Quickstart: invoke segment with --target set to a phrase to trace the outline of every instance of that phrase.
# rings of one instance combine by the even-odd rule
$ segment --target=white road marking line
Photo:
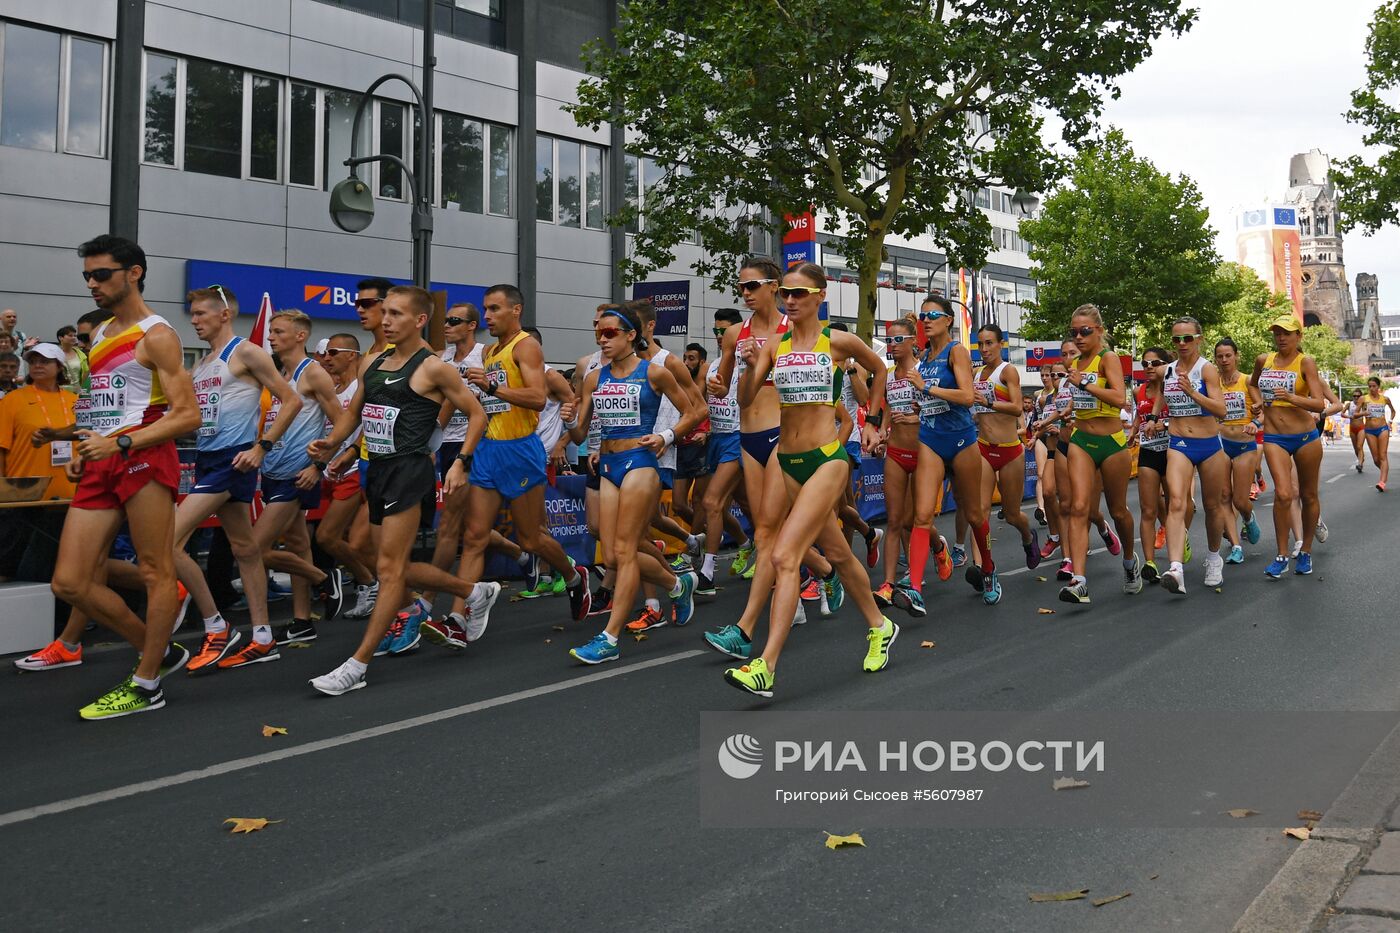
[[[999,572],[1000,577],[1007,577],[1023,573],[1029,572],[1031,568],[1020,567],[1015,569],[1003,572]],[[1107,547],[1101,547],[1089,550],[1087,554],[1091,555],[1107,551]],[[1037,566],[1036,571],[1041,570],[1040,566]]]
[[[520,701],[546,695],[683,660],[708,654],[705,650],[696,649],[682,652],[507,694],[268,753],[236,759],[103,791],[0,814],[0,827],[26,822],[42,816],[66,812],[97,804],[248,769],[464,716]]]
[[[1332,484],[1344,477],[1348,475],[1347,473],[1340,473],[1326,481],[1327,484]]]

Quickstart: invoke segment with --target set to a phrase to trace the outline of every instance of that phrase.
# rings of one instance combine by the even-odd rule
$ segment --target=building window
[[[361,95],[351,92],[325,89],[323,104],[325,119],[322,136],[322,186],[326,191],[348,176],[348,170],[344,165],[345,160],[351,157],[351,139],[354,117]],[[361,122],[359,144],[354,148],[362,154],[369,154],[371,143],[371,113]],[[372,167],[356,166],[356,172],[361,178],[372,172]]]
[[[290,88],[288,142],[289,153],[288,184],[312,187],[316,186],[317,157],[320,104],[318,88],[312,86],[293,83]]]
[[[146,57],[144,119],[144,147],[143,160],[148,163],[171,166],[175,165],[177,118],[176,120],[179,64],[176,59],[149,53]]]
[[[188,171],[234,178],[241,176],[243,75],[239,69],[197,60],[188,60],[186,64],[184,97],[185,115],[183,168]]]
[[[491,145],[491,172],[489,186],[489,213],[509,216],[511,212],[511,134],[509,128],[492,124],[490,133]]]
[[[536,162],[537,220],[575,228],[602,229],[604,225],[603,192],[603,153],[601,148],[575,141],[539,135],[537,139]]]
[[[281,125],[281,82],[276,79],[258,75],[249,75],[250,88],[246,98],[249,102],[249,132],[250,144],[248,174],[250,178],[272,181],[279,181],[279,129]]]
[[[395,156],[409,163],[405,138],[406,126],[405,109],[402,104],[388,101],[376,101],[378,137],[374,153]],[[378,194],[381,198],[406,200],[405,183],[402,170],[398,165],[388,161],[378,163]]]
[[[0,118],[0,145],[40,150],[99,156],[105,152],[107,97],[107,43],[13,23],[0,23]]]
[[[439,115],[439,160],[441,180],[438,186],[441,207],[480,214],[484,212],[486,191],[485,152],[482,122],[451,114],[444,113]]]

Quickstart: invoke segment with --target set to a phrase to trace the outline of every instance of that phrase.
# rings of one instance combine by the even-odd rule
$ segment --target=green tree
[[[628,152],[654,155],[670,170],[642,205],[623,204],[611,222],[635,224],[640,208],[645,220],[620,271],[625,282],[671,261],[673,249],[699,229],[708,253],[693,268],[724,286],[735,280],[735,256],[746,253],[755,224],[780,233],[783,215],[814,209],[835,219],[848,263],[860,272],[859,332],[868,339],[873,329],[877,277],[887,236],[933,234],[962,266],[979,266],[991,245],[990,224],[970,193],[990,183],[1031,191],[1044,190],[1060,170],[1060,159],[1041,137],[1047,115],[1063,121],[1063,139],[1073,144],[1089,135],[1105,97],[1117,95],[1116,80],[1146,58],[1157,35],[1186,31],[1197,15],[1177,0],[814,0],[802,3],[746,0],[633,0],[621,7],[619,27],[609,44],[593,43],[582,56],[591,77],[580,84],[573,114],[580,124],[626,123],[637,135]]]
[[[1027,318],[1026,335],[1045,340],[1063,333],[1075,308],[1089,302],[1101,309],[1107,329],[1122,348],[1135,336],[1140,344],[1166,341],[1172,318],[1189,313],[1208,327],[1219,321],[1222,306],[1236,297],[1235,280],[1216,273],[1220,260],[1214,246],[1215,232],[1208,223],[1208,211],[1193,180],[1183,175],[1175,178],[1158,170],[1149,160],[1136,156],[1122,132],[1113,128],[1100,141],[1080,151],[1066,185],[1048,196],[1040,218],[1022,223],[1021,234],[1030,244],[1031,274],[1038,284],[1038,299]]]
[[[1250,373],[1258,356],[1273,349],[1269,325],[1280,314],[1293,312],[1292,303],[1283,293],[1271,293],[1266,285],[1252,269],[1233,262],[1223,262],[1217,267],[1216,276],[1224,281],[1224,288],[1236,293],[1237,297],[1223,305],[1218,321],[1206,327],[1204,353],[1209,356],[1218,340],[1227,337],[1234,340],[1239,349],[1239,368],[1241,372]]]
[[[1305,328],[1302,348],[1304,352],[1314,357],[1320,372],[1331,375],[1334,381],[1339,379],[1344,386],[1365,385],[1365,378],[1347,363],[1350,352],[1350,345],[1339,337],[1331,328],[1323,325],[1315,325]]]
[[[1367,84],[1351,93],[1351,107],[1344,113],[1348,121],[1364,126],[1363,144],[1381,150],[1373,161],[1355,154],[1333,165],[1332,174],[1339,191],[1338,201],[1343,229],[1356,228],[1370,233],[1387,223],[1400,222],[1400,122],[1400,111],[1394,103],[1400,83],[1400,0],[1388,0],[1377,9],[1366,43],[1367,61]]]

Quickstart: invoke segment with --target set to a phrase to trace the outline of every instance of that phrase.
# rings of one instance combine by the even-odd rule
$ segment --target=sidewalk
[[[1364,856],[1351,881],[1339,890],[1334,906],[1328,913],[1329,918],[1323,928],[1328,933],[1400,933],[1400,820],[1392,813],[1383,832],[1378,833],[1378,843]]]

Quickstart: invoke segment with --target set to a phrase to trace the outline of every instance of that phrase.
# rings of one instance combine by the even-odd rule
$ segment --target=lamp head
[[[369,226],[374,217],[374,200],[367,184],[352,172],[350,176],[333,187],[330,198],[330,212],[333,222],[342,230],[353,233],[361,232]]]

